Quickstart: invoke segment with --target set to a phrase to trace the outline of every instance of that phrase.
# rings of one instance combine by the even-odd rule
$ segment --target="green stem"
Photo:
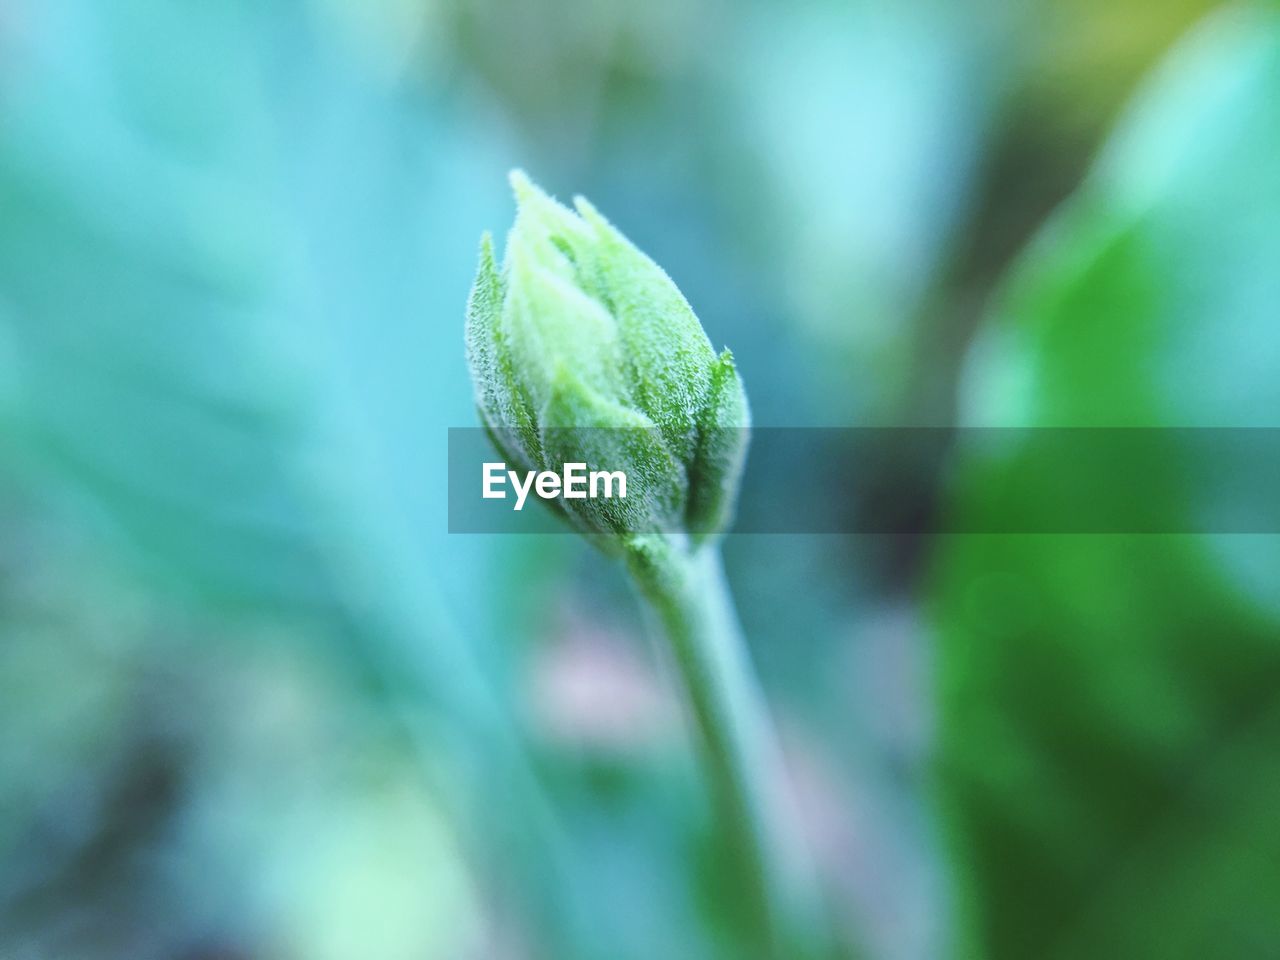
[[[785,794],[777,741],[747,651],[723,573],[718,546],[711,544],[689,549],[669,537],[636,537],[628,548],[628,567],[667,637],[697,731],[704,763],[724,835],[740,885],[737,915],[754,957],[795,956],[782,945],[791,941],[799,915],[797,900],[803,886],[798,845],[791,841],[792,825],[784,815]]]

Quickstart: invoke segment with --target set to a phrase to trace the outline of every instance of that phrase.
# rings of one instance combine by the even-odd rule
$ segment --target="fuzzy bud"
[[[697,539],[723,530],[730,520],[746,450],[750,412],[730,352],[716,354],[693,311],[670,278],[580,196],[574,211],[555,202],[518,170],[510,176],[519,209],[499,268],[490,237],[485,236],[467,313],[467,354],[480,415],[503,456],[526,470],[559,470],[565,462],[585,462],[589,469],[625,471],[629,481],[625,500],[562,499],[556,503],[576,525],[590,533],[623,534],[682,531]]]

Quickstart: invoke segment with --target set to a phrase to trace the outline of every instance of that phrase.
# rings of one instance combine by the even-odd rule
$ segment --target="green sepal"
[[[623,471],[626,476],[627,498],[559,499],[562,507],[577,518],[584,529],[597,533],[658,532],[680,529],[686,493],[684,469],[667,448],[657,427],[646,416],[601,396],[565,368],[558,372],[552,398],[543,414],[542,444],[553,470],[568,462],[584,462],[587,470]]]
[[[593,275],[585,267],[579,271],[582,282],[607,304],[616,320],[623,353],[625,370],[633,402],[656,423],[675,454],[685,461],[693,454],[699,413],[705,405],[715,353],[695,313],[666,272],[625,237],[583,197],[575,198],[575,206],[598,240],[589,262]]]
[[[507,285],[496,267],[491,234],[486,233],[482,236],[479,264],[468,301],[466,319],[466,349],[478,408],[487,427],[502,430],[507,449],[520,454],[509,459],[530,463],[541,463],[542,457],[533,404],[516,371],[515,359],[501,321]]]
[[[688,472],[689,493],[686,511],[686,528],[696,541],[727,529],[732,518],[749,443],[750,415],[746,396],[730,351],[726,349],[716,360],[712,368],[706,406],[698,426],[697,447]]]

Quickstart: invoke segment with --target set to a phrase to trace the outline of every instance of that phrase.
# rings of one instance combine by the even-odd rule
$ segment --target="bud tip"
[[[512,168],[509,172],[508,177],[508,181],[516,196],[519,197],[524,193],[530,192],[535,189],[530,179],[523,169],[519,168]]]

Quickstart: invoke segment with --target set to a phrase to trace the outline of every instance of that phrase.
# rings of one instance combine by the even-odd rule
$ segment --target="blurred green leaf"
[[[943,542],[932,588],[940,640],[938,782],[958,887],[959,956],[1005,958],[1270,956],[1280,941],[1280,819],[1280,547],[1276,537],[1114,536],[960,536]],[[974,359],[968,408],[971,423],[986,426],[1273,426],[1280,409],[1280,175],[1280,15],[1262,7],[1230,9],[1205,23],[1165,63],[1128,113],[1084,186],[1025,256]],[[1003,461],[960,458],[956,512],[970,521],[1019,462],[1016,449]],[[1185,507],[1200,516],[1215,505],[1193,502]]]
[[[481,543],[445,545],[443,429],[473,419],[459,339],[473,238],[504,202],[493,133],[399,75],[387,77],[300,3],[203,7],[148,0],[101,5],[63,0],[29,7],[4,78],[6,120],[0,141],[0,325],[4,332],[4,444],[42,495],[77,525],[110,534],[106,558],[125,558],[168,600],[188,601],[231,638],[251,634],[244,624],[279,621],[302,627],[329,657],[360,678],[383,710],[399,719],[477,861],[519,889],[520,903],[549,913],[548,929],[563,921],[556,844],[495,664],[499,619],[485,597],[488,563]]]

